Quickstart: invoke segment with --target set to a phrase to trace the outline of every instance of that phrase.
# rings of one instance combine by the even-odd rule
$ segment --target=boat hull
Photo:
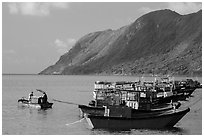
[[[23,102],[19,101],[19,105],[21,106],[34,108],[39,109],[43,109],[52,108],[53,103],[49,103],[41,104],[35,103]]]
[[[82,105],[78,105],[78,109],[79,108],[81,113],[80,116],[83,117],[85,117],[83,116],[87,114],[94,115],[103,116],[105,112],[105,108],[103,107],[97,107]],[[172,105],[166,105],[162,106],[156,106],[156,109],[145,110],[141,110],[133,109],[132,112],[133,114],[132,115],[138,114],[141,113],[148,113],[157,112],[161,111],[159,112],[170,110],[174,108]],[[181,105],[182,104],[178,102],[173,104],[177,110]]]
[[[166,97],[160,97],[156,99],[158,104],[165,103],[170,103],[171,101],[175,102],[180,101],[184,101],[191,96],[193,92],[194,92],[196,88],[191,88],[182,90],[174,91],[175,92],[174,95]]]
[[[184,115],[190,111],[190,108],[186,108],[188,109],[181,110],[171,111],[173,112],[168,111],[162,114],[156,114],[158,115],[150,114],[149,116],[141,117],[143,116],[133,118],[117,117],[100,116],[88,115],[87,114],[86,119],[90,128],[99,129],[97,128],[108,129],[127,130],[131,129],[146,128],[150,129],[154,128],[158,129],[159,128],[173,127]]]
[[[98,115],[104,115],[105,111],[105,108],[103,107],[97,107],[82,105],[78,105],[78,109],[79,108],[81,113],[80,116],[83,117],[84,117],[85,114]]]

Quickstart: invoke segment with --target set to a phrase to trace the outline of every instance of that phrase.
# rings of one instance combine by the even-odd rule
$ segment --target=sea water
[[[94,87],[94,81],[133,81],[141,79],[133,76],[94,76],[68,75],[64,76],[54,75],[2,75],[2,134],[5,135],[74,135],[127,135],[148,135],[161,134],[165,135],[170,134],[194,134],[198,135],[202,134],[202,90],[198,89],[193,93],[192,97],[182,103],[183,106],[190,106],[191,111],[171,129],[152,130],[148,129],[134,129],[127,131],[114,131],[98,129],[89,129],[86,120],[81,118],[79,115],[79,110],[77,105],[58,102],[53,101],[53,99],[62,101],[67,102],[72,102],[78,104],[87,104],[92,99]],[[48,101],[54,103],[52,109],[42,110],[31,108],[23,107],[18,104],[18,99],[22,97],[28,97],[29,92],[33,91],[35,96],[41,96],[43,95],[35,90],[38,89],[45,90],[48,96]],[[201,78],[192,78],[195,80],[202,81]],[[150,79],[152,80],[155,78],[146,78],[146,80]],[[178,79],[184,79],[182,78],[175,78]]]

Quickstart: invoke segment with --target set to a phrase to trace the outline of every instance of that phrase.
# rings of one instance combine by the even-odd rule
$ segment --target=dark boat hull
[[[183,94],[184,95],[188,97],[194,92],[196,88],[195,87],[191,87],[191,88],[180,89],[175,91],[174,92],[179,95]]]
[[[160,128],[173,127],[184,115],[190,111],[190,108],[188,108],[183,110],[169,111],[168,113],[168,111],[161,114],[150,114],[143,117],[142,115],[134,118],[116,117],[100,116],[88,115],[87,114],[86,119],[90,128],[94,128],[96,129],[100,128],[105,129],[110,129],[125,130],[143,128]]]
[[[78,109],[79,108],[81,113],[80,116],[83,117],[84,117],[85,114],[98,115],[104,115],[105,109],[104,107],[97,107],[82,105],[78,105]]]
[[[105,108],[103,107],[97,107],[82,105],[78,105],[78,108],[80,108],[81,114],[80,114],[83,118],[85,114],[95,115],[102,116],[103,116],[105,112]],[[157,105],[157,109],[143,110],[139,110],[133,109],[132,111],[133,115],[141,113],[148,113],[157,112],[161,111],[159,112],[170,110],[173,108],[171,105],[167,105],[169,106],[162,106],[164,107],[158,106]],[[175,105],[175,108],[179,108],[181,104],[178,102],[173,104]]]
[[[167,103],[181,101],[185,101],[186,99],[186,98],[190,97],[182,93],[180,93],[178,94],[166,97],[160,97],[154,100],[157,100],[154,102],[157,102],[157,104]]]
[[[171,101],[175,102],[180,101],[184,101],[191,96],[193,92],[194,92],[196,88],[190,88],[186,89],[181,89],[177,91],[174,91],[174,94],[172,96],[164,97],[160,97],[156,99],[158,104],[165,103],[170,103]]]

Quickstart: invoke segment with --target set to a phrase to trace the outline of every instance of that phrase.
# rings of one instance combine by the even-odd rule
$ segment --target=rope
[[[80,122],[85,118],[83,118],[79,120],[71,123],[66,124],[66,126],[69,126]]]
[[[62,103],[70,104],[75,105],[79,105],[79,104],[71,102],[63,101],[55,99],[51,99],[54,101]]]

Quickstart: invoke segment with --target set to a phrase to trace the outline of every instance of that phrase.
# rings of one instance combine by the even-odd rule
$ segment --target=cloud
[[[42,2],[20,2],[16,3],[8,3],[9,12],[12,14],[19,14],[26,15],[41,16],[45,16],[49,15],[51,10],[56,9],[64,9],[68,8],[68,3],[50,2],[46,2],[48,3]]]
[[[164,9],[169,9],[174,11],[178,13],[183,15],[184,14],[188,14],[196,12],[200,10],[201,8],[202,10],[202,3],[200,2],[167,2],[167,7],[161,8],[160,9],[158,8],[142,7],[138,9],[138,13],[142,15],[146,14],[153,11]]]
[[[56,39],[54,43],[56,48],[57,48],[57,52],[60,54],[64,54],[65,53],[70,49],[72,48],[72,45],[73,47],[76,42],[76,40],[72,38],[68,38],[70,39],[66,39],[65,41],[58,39]]]
[[[199,11],[201,8],[202,10],[202,3],[200,2],[169,2],[168,4],[168,8],[177,12],[181,14],[187,14]]]

